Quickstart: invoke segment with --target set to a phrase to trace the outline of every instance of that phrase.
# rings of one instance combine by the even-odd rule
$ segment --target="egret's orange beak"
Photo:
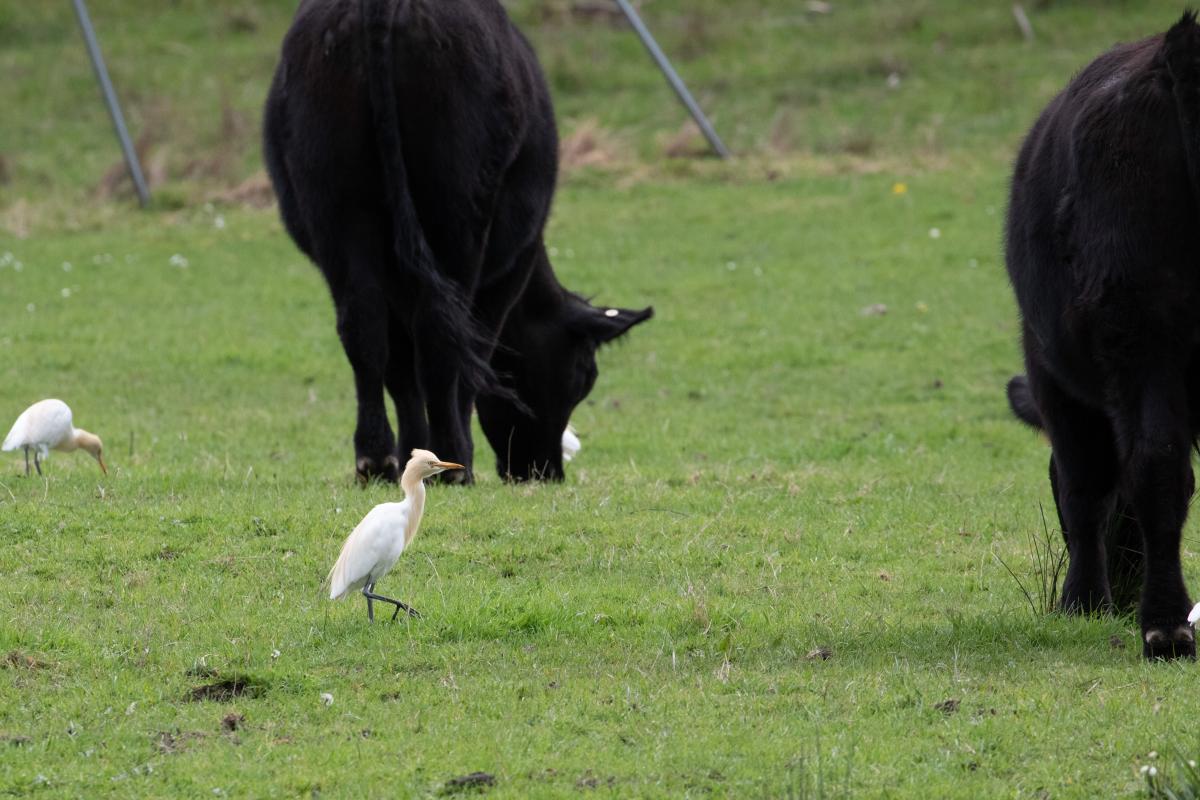
[[[97,458],[99,465],[102,470],[103,474],[107,475],[108,471],[106,466],[101,456]]]
[[[435,461],[435,465],[445,470],[451,470],[466,469],[463,465],[453,462]]]

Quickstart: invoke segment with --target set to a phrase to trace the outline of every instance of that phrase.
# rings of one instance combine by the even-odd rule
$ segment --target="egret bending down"
[[[569,462],[577,455],[581,448],[581,442],[573,426],[569,422],[562,435],[561,441],[562,451],[562,461]]]
[[[414,449],[399,482],[406,496],[402,502],[378,504],[369,512],[346,539],[338,559],[327,577],[331,600],[340,599],[352,591],[360,589],[367,602],[369,620],[373,622],[373,600],[389,603],[396,607],[392,620],[403,610],[411,616],[419,616],[416,611],[402,602],[374,593],[375,583],[388,573],[416,534],[423,515],[425,496],[423,480],[445,471],[464,469],[462,464],[440,461],[431,451]]]
[[[26,477],[30,472],[29,460],[30,450],[34,452],[34,465],[41,476],[40,458],[45,459],[51,449],[66,452],[82,449],[89,453],[97,460],[102,471],[107,475],[107,469],[102,457],[102,443],[99,437],[84,430],[73,426],[72,412],[65,402],[57,399],[46,399],[33,404],[19,416],[0,447],[2,451],[24,450]]]

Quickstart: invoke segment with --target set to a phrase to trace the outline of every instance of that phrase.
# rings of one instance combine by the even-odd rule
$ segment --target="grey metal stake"
[[[627,0],[615,0],[634,29],[641,41],[664,75],[679,98],[699,127],[714,151],[722,158],[730,158],[730,153],[678,74],[675,70],[634,8]]]
[[[129,135],[122,112],[108,73],[84,0],[73,0],[75,12],[85,40],[97,80],[101,87],[115,130],[123,151],[126,164],[139,198],[140,205],[144,207],[149,201],[150,197],[136,152]]]

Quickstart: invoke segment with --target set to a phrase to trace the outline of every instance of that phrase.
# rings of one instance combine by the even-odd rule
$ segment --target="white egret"
[[[352,591],[360,589],[367,602],[369,620],[373,622],[373,600],[396,605],[393,621],[402,609],[412,616],[419,616],[416,611],[402,602],[374,593],[375,583],[388,573],[417,533],[424,509],[425,497],[424,479],[448,470],[465,469],[461,464],[441,461],[431,451],[414,449],[401,477],[400,484],[406,496],[402,502],[377,504],[351,532],[326,580],[329,586],[331,600],[340,599]]]
[[[82,449],[89,453],[97,460],[102,471],[107,475],[107,468],[102,457],[102,443],[99,437],[85,430],[74,427],[71,410],[63,401],[56,399],[45,399],[30,406],[19,416],[0,447],[3,452],[24,449],[27,477],[29,473],[29,457],[31,449],[34,454],[34,464],[39,475],[42,474],[39,457],[45,459],[51,449],[66,452]]]
[[[577,455],[581,448],[581,443],[573,426],[569,422],[562,435],[561,443],[562,451],[562,457],[564,462],[569,462]]]

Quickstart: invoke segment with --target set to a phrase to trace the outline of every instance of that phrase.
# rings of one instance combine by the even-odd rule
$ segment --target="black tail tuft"
[[[1011,409],[1016,417],[1026,424],[1039,429],[1043,427],[1040,413],[1032,396],[1027,376],[1019,375],[1014,377],[1008,382],[1006,391]]]
[[[1189,10],[1164,34],[1161,52],[1173,79],[1176,83],[1192,86],[1196,86],[1198,73],[1197,69],[1200,65],[1200,28],[1197,24],[1197,11]]]
[[[454,364],[465,386],[473,392],[485,392],[515,399],[510,391],[502,386],[487,360],[480,354],[488,352],[491,336],[479,326],[472,313],[469,302],[458,285],[441,274],[420,223],[409,188],[402,147],[394,81],[392,39],[398,3],[394,0],[360,0],[369,93],[386,191],[393,218],[394,250],[402,280],[410,298],[412,332],[426,364]]]
[[[1195,138],[1200,134],[1200,27],[1197,23],[1197,11],[1189,10],[1164,35],[1160,55],[1166,66],[1173,83],[1173,91],[1189,174],[1194,191],[1200,193],[1200,146]]]

